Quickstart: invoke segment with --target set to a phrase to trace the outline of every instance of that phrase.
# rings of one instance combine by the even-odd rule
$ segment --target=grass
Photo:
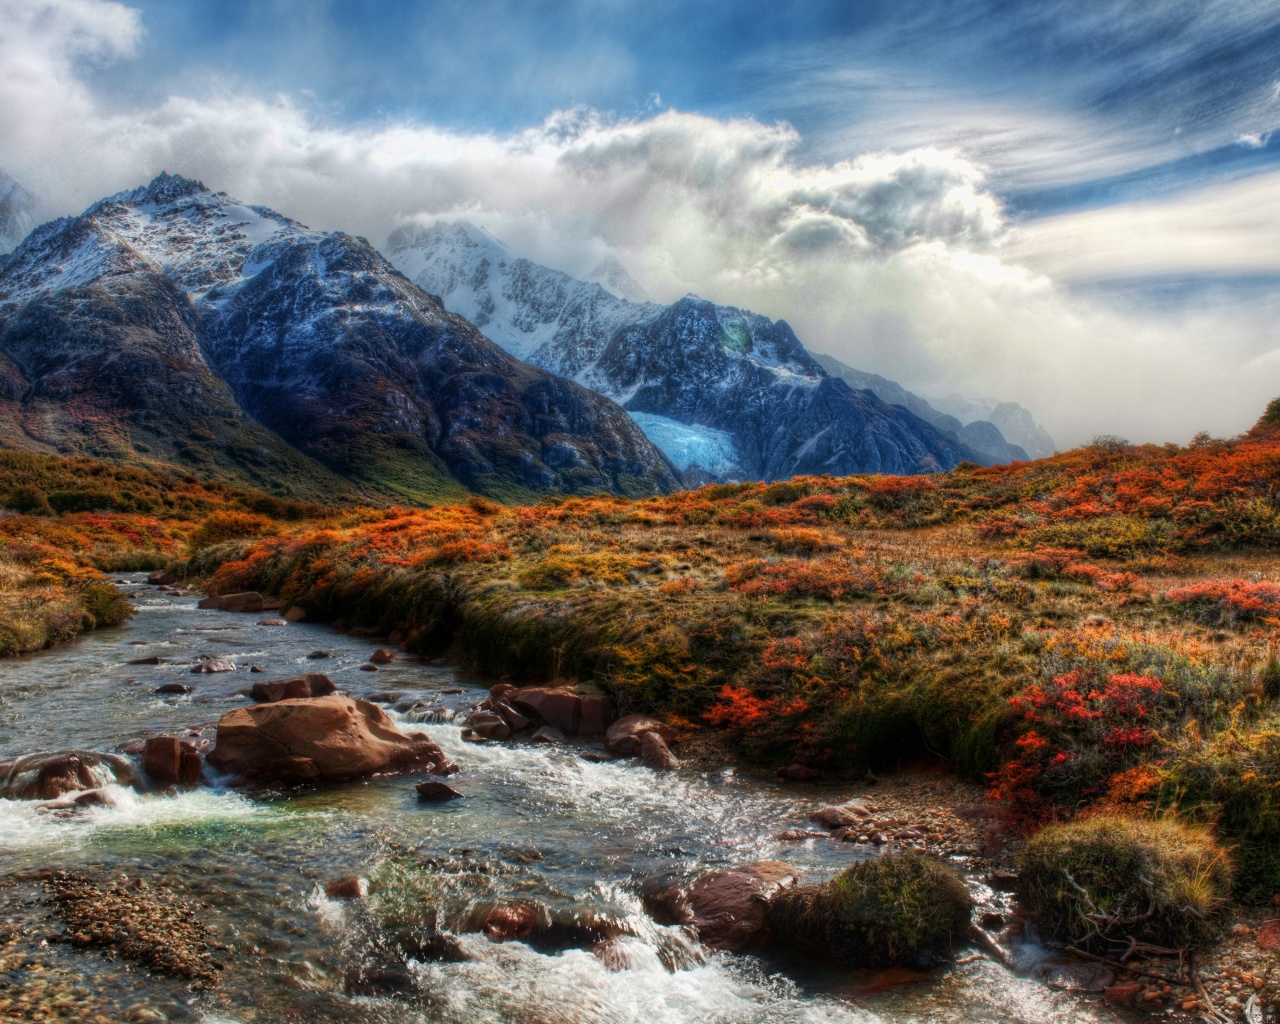
[[[1184,825],[1171,818],[1156,820],[1104,815],[1045,827],[1028,841],[1020,866],[1020,893],[1045,935],[1083,947],[1126,946],[1130,937],[1171,948],[1203,945],[1219,935],[1231,894],[1231,870],[1227,852],[1215,842],[1208,828]]]
[[[919,853],[892,854],[858,862],[825,884],[797,887],[778,894],[770,903],[769,921],[776,940],[786,946],[841,964],[863,967],[885,967],[911,965],[950,955],[955,943],[964,939],[973,904],[965,882],[948,867]]]

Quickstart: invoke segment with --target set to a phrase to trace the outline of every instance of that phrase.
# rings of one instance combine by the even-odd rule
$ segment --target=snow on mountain
[[[36,393],[47,374],[82,365],[74,389],[81,409],[105,401],[117,419],[117,434],[139,421],[129,410],[143,405],[161,436],[165,407],[180,403],[140,392],[145,375],[110,370],[124,359],[138,367],[173,350],[187,375],[170,383],[181,392],[196,377],[215,405],[265,427],[276,441],[254,441],[261,448],[282,441],[350,481],[416,500],[463,493],[457,484],[492,493],[609,491],[646,495],[676,486],[673,468],[620,408],[601,396],[513,358],[408,280],[361,238],[314,231],[263,207],[249,206],[185,178],[162,174],[148,185],[104,199],[79,216],[42,225],[0,263],[0,352],[19,368],[9,394]],[[30,324],[65,324],[73,311],[78,325],[102,325],[95,335],[58,327],[65,351],[50,363]],[[193,408],[178,431],[202,437]]]
[[[689,295],[670,306],[628,300],[594,282],[583,281],[518,256],[487,233],[465,222],[400,227],[387,241],[387,255],[406,276],[472,322],[502,347],[535,365],[573,379],[621,403],[676,465],[722,478],[780,478],[802,473],[926,472],[944,469],[976,454],[907,411],[892,407],[827,375],[784,322]],[[714,431],[726,438],[726,447],[676,430],[673,422],[696,432]]]
[[[19,182],[6,172],[0,171],[0,255],[12,251],[32,229],[36,224],[37,200]]]
[[[615,296],[636,303],[646,303],[651,301],[647,292],[639,285],[615,256],[609,254],[583,279],[589,283],[596,283]]]

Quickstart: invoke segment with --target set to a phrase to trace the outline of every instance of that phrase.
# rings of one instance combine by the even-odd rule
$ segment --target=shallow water
[[[283,1021],[444,1022],[535,1024],[734,1024],[788,1022],[1110,1021],[1118,1015],[1095,1000],[1056,993],[981,959],[929,973],[870,974],[792,962],[784,955],[704,955],[681,930],[655,925],[640,909],[639,882],[647,877],[778,857],[821,879],[851,862],[857,848],[824,840],[782,843],[770,837],[800,824],[821,796],[743,778],[730,769],[657,775],[626,761],[595,763],[592,746],[475,745],[461,742],[459,726],[436,721],[413,726],[428,731],[463,768],[453,783],[467,798],[444,805],[424,805],[416,799],[414,774],[312,790],[247,794],[213,786],[172,796],[117,789],[117,804],[62,817],[18,801],[0,800],[0,859],[4,873],[52,867],[146,877],[205,904],[209,926],[235,950],[216,990],[197,994],[90,951],[43,946],[26,977],[9,977],[10,984],[49,984],[49,1000],[69,978],[95,994],[106,1019],[124,1020],[127,1007],[142,1003],[175,1020],[236,1024]],[[314,625],[258,626],[258,616],[196,610],[195,599],[170,597],[133,575],[119,577],[139,611],[128,627],[91,634],[54,651],[0,664],[0,756],[73,748],[109,751],[125,741],[209,722],[247,700],[237,693],[255,680],[322,670],[353,695],[388,689],[461,713],[486,694],[487,681],[408,658],[373,674],[358,670],[376,644]],[[514,897],[536,901],[561,923],[605,922],[620,938],[626,969],[610,971],[581,942],[533,948],[522,943],[495,944],[459,923],[491,903]],[[18,884],[7,901],[9,921],[25,931],[57,929],[32,884]],[[338,903],[323,896],[323,882],[349,874],[373,878],[376,893],[364,902]],[[194,676],[189,665],[201,653],[233,658],[237,672]],[[417,949],[442,926],[451,938],[451,961],[437,962]],[[157,696],[154,688],[175,680],[195,687],[190,696]],[[370,971],[387,984],[351,992]],[[154,654],[173,662],[157,666],[126,664]],[[308,659],[317,648],[334,653],[328,660]]]

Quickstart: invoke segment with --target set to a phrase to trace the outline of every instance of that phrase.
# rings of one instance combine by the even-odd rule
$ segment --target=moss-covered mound
[[[770,924],[776,941],[804,953],[848,965],[878,967],[903,965],[949,954],[968,927],[972,901],[964,882],[946,866],[921,854],[908,853],[859,862],[825,884],[788,889],[771,901]]]
[[[1179,948],[1209,941],[1218,933],[1231,890],[1231,867],[1227,855],[1205,828],[1191,827],[1172,820],[1152,821],[1113,816],[1101,816],[1045,828],[1029,841],[1022,857],[1020,891],[1044,935],[1080,946],[1123,941],[1131,938]]]

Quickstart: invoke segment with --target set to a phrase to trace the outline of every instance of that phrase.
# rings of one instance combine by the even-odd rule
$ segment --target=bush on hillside
[[[1126,943],[1131,937],[1175,949],[1204,944],[1218,935],[1231,890],[1231,866],[1225,850],[1217,844],[1207,828],[1185,825],[1171,819],[1152,821],[1109,814],[1044,828],[1029,840],[1021,859],[1020,894],[1045,936],[1084,948]]]
[[[973,901],[963,880],[952,869],[920,853],[892,854],[856,863],[825,884],[798,887],[782,892],[771,902],[769,920],[774,936],[783,943],[814,956],[851,966],[882,967],[905,965],[949,955],[968,928]]]
[[[55,514],[44,491],[34,485],[19,485],[9,492],[4,501],[5,507],[12,511],[24,514],[37,515],[50,515]]]

